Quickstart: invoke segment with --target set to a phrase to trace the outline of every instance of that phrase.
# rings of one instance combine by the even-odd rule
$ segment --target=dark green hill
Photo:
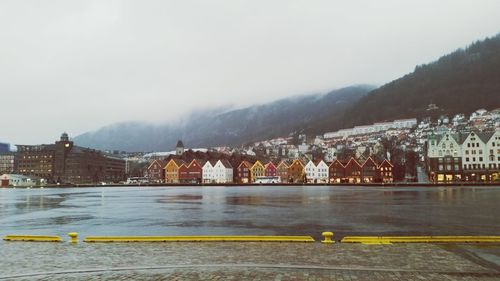
[[[425,65],[417,66],[414,72],[374,90],[362,98],[344,113],[344,118],[333,124],[336,129],[386,120],[413,117],[422,117],[435,115],[463,113],[468,114],[480,108],[491,109],[500,107],[500,33],[494,37],[476,42],[464,49],[460,49],[433,62]],[[430,103],[435,103],[440,109],[432,112],[426,110]]]

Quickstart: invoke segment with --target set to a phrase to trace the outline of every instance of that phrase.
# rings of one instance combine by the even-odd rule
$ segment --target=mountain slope
[[[197,113],[181,124],[157,126],[145,123],[135,122],[121,123],[102,128],[96,131],[83,134],[73,139],[78,145],[106,150],[147,151],[169,150],[174,147],[178,139],[182,139],[188,147],[201,147],[227,145],[237,145],[279,136],[283,136],[296,131],[305,131],[313,125],[333,116],[342,116],[344,110],[369,92],[373,87],[363,85],[344,88],[320,95],[312,95],[283,99],[268,104],[252,106],[247,108],[221,113],[211,112]]]
[[[387,84],[373,91],[358,101],[346,112],[342,122],[335,124],[337,130],[342,127],[350,127],[355,125],[368,124],[379,121],[410,117],[422,117],[433,115],[464,113],[468,114],[479,108],[491,109],[500,107],[500,33],[494,37],[474,43],[465,49],[460,49],[432,63],[416,67],[414,72]],[[441,110],[431,112],[426,110],[429,103],[435,103]]]

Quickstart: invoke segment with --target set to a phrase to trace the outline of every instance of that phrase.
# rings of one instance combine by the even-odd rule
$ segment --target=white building
[[[305,166],[304,169],[308,183],[327,183],[328,181],[328,176],[329,168],[327,164],[322,160],[316,163],[310,160]]]
[[[373,133],[382,132],[391,129],[402,129],[407,128],[409,129],[417,126],[417,118],[411,118],[409,119],[399,119],[392,122],[378,122],[371,125],[367,125],[357,126],[353,128],[348,129],[344,129],[334,132],[329,132],[325,133],[323,137],[326,139],[335,138],[346,138],[350,136],[369,134]]]
[[[4,174],[0,176],[0,186],[3,187],[11,186],[16,187],[28,187],[38,185],[45,184],[45,181],[37,177],[32,176],[28,176],[17,174]]]
[[[227,160],[212,160],[206,162],[202,168],[202,177],[204,183],[233,183],[233,168]]]
[[[464,134],[447,132],[441,135],[432,135],[428,137],[428,146],[427,155],[430,180],[439,181],[452,181],[456,180],[473,181],[495,181],[500,180],[500,129],[494,132],[488,133],[472,132]]]

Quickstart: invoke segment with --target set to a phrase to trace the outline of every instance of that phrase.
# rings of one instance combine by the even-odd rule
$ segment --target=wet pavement
[[[80,243],[76,245],[62,243],[0,242],[0,251],[3,257],[0,266],[0,280],[376,280],[500,280],[500,244],[492,245],[463,245],[405,244],[383,245],[340,244],[328,245],[318,243],[219,243],[215,242],[195,243],[138,243],[96,244]],[[488,253],[495,258],[489,260],[476,254],[479,252]]]
[[[322,231],[330,230],[335,232],[337,238],[346,235],[418,234],[423,235],[500,235],[500,187],[357,187],[300,186],[192,187],[178,187],[114,187],[43,189],[0,189],[0,235],[15,234],[47,234],[64,235],[68,232],[77,231],[82,236],[101,235],[311,235],[318,239]]]

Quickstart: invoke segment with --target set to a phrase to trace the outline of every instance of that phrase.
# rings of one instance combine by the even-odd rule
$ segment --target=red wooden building
[[[193,159],[189,164],[187,163],[182,164],[179,169],[178,174],[179,172],[179,182],[184,183],[201,183],[202,181],[202,169],[204,162],[204,161]]]
[[[162,160],[152,160],[146,171],[146,176],[150,182],[153,182],[160,183],[164,182],[165,176],[163,167],[166,165],[166,161]]]
[[[272,161],[271,161],[266,164],[265,165],[265,176],[269,177],[273,177],[277,175],[277,169],[275,165],[274,165]]]

